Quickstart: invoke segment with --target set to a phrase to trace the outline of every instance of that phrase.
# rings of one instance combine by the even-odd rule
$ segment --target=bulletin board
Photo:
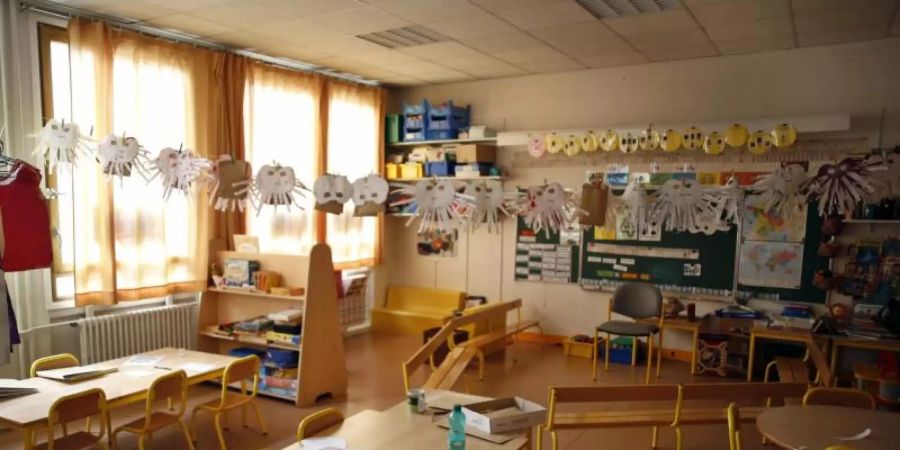
[[[555,283],[577,283],[579,274],[579,245],[580,233],[574,233],[542,230],[537,233],[526,225],[523,217],[517,217],[515,264],[515,273],[514,280],[519,281],[533,281]]]

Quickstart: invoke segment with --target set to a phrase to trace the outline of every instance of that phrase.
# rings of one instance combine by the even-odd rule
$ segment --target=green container
[[[402,115],[396,114],[386,115],[385,126],[386,127],[385,134],[386,144],[395,144],[401,142],[403,134],[402,129],[403,119]]]

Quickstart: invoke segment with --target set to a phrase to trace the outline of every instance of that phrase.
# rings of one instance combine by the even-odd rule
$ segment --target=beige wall
[[[500,130],[517,130],[613,126],[646,123],[682,123],[839,113],[852,114],[852,135],[863,135],[874,139],[881,110],[885,111],[884,146],[900,145],[900,37],[855,44],[584,71],[410,88],[392,93],[393,112],[398,112],[403,101],[452,99],[459,104],[472,104],[473,124],[484,124]],[[442,259],[416,256],[414,231],[405,227],[406,218],[388,218],[386,226],[386,279],[388,283],[459,289],[497,299],[523,298],[527,314],[540,320],[549,334],[589,333],[605,314],[607,295],[582,290],[577,286],[513,282],[515,221],[505,219],[500,236],[481,231],[461,237],[458,257]],[[520,169],[513,172],[506,189],[552,179],[573,188],[583,182],[585,167]],[[519,148],[502,149],[501,163],[509,163]],[[701,313],[718,307],[720,303],[697,305]],[[697,170],[726,168],[718,165]]]

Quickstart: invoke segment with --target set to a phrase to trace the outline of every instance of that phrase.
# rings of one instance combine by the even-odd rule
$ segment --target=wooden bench
[[[441,364],[430,375],[423,388],[451,390],[462,375],[472,359],[479,358],[479,379],[483,379],[484,371],[484,350],[498,342],[502,342],[520,332],[533,327],[539,328],[539,322],[531,320],[522,320],[520,316],[521,300],[484,305],[465,312],[462,316],[448,319],[444,326],[410,358],[402,364],[405,389],[410,390],[409,376],[430,360],[432,355],[442,343],[447,342],[450,352]],[[503,316],[514,309],[519,313],[516,322],[501,329],[489,331],[466,342],[458,344],[453,341],[454,331],[481,322],[491,322],[491,318]]]
[[[446,317],[452,315],[453,311],[463,309],[465,305],[465,293],[457,291],[398,286],[390,286],[388,290],[385,306],[372,308],[372,330],[376,331],[403,334],[415,334],[421,336],[424,330],[442,326]]]

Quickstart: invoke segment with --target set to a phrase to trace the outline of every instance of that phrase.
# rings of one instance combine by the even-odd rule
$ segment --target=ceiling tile
[[[400,49],[401,52],[417,57],[438,62],[445,58],[476,55],[480,54],[478,51],[457,42],[451,41],[447,41],[404,48]]]
[[[795,24],[798,35],[812,31],[819,31],[823,32],[838,29],[852,29],[873,28],[873,34],[877,34],[876,30],[883,33],[881,37],[886,36],[891,25],[890,20],[897,7],[897,2],[893,0],[857,0],[852,2],[829,0],[794,0],[793,3]],[[849,32],[848,36],[854,34]]]
[[[569,71],[582,69],[586,66],[567,58],[565,59],[538,61],[532,61],[516,65],[532,73],[548,73]]]
[[[603,21],[605,23],[617,33],[624,36],[682,30],[699,30],[699,26],[689,13],[683,10],[672,10],[664,12],[613,19],[607,19]]]
[[[345,36],[339,38],[330,40],[310,47],[332,53],[336,55],[346,56],[346,55],[363,53],[371,51],[376,52],[384,50],[384,47],[353,36]]]
[[[875,11],[890,14],[896,7],[896,0],[854,0],[850,1],[844,0],[792,0],[792,7],[795,15],[810,15],[830,12],[843,11]]]
[[[416,74],[420,74],[424,73],[427,74],[438,73],[443,70],[449,70],[448,68],[429,61],[419,61],[414,63],[400,64],[392,67],[391,70],[402,75],[418,76]]]
[[[685,4],[700,23],[705,26],[737,24],[752,22],[758,20],[776,19],[780,18],[789,20],[791,13],[790,0],[684,0]]]
[[[334,55],[324,51],[316,49],[288,44],[283,47],[273,50],[273,56],[284,57],[304,62],[310,63],[330,57]]]
[[[700,57],[713,56],[717,54],[716,49],[702,30],[698,29],[677,30],[637,34],[626,37],[629,42],[642,53],[654,61],[663,61],[677,59],[684,59]]]
[[[177,14],[153,19],[147,21],[150,25],[162,28],[197,36],[206,37],[218,34],[223,34],[235,31],[233,28],[211,22],[191,16],[183,14]]]
[[[309,20],[320,25],[350,34],[356,35],[385,30],[400,27],[408,26],[410,23],[397,17],[371,7],[364,7],[362,8],[352,9],[310,18]]]
[[[269,36],[287,41],[291,44],[314,48],[328,44],[337,39],[345,37],[345,35],[319,25],[300,19],[296,19],[291,21],[270,25],[259,30],[260,34]]]
[[[829,45],[841,43],[884,38],[886,34],[886,30],[882,27],[853,27],[851,28],[837,28],[822,30],[798,32],[797,36],[798,46],[810,46]]]
[[[363,0],[368,4],[394,15],[415,23],[425,23],[435,21],[472,16],[482,13],[484,11],[466,0]]]
[[[560,3],[572,0],[469,0],[474,4],[488,11],[497,12],[513,9],[537,7],[553,3]]]
[[[626,53],[634,50],[630,45],[601,22],[596,20],[588,22],[563,25],[553,27],[531,30],[532,34],[549,45],[571,56],[584,56],[603,53]]]
[[[283,12],[244,0],[229,0],[228,2],[216,5],[212,7],[192,11],[188,13],[190,16],[228,26],[236,29],[257,32],[265,29],[275,24],[289,21],[294,19]]]
[[[230,0],[191,0],[187,1],[183,0],[142,0],[145,2],[164,7],[171,10],[183,12],[212,6],[228,2]]]
[[[441,61],[442,65],[479,77],[488,78],[504,77],[527,74],[527,72],[497,58],[482,54],[478,54],[473,56],[467,56],[448,58]]]
[[[715,40],[714,42],[720,53],[727,55],[741,54],[779,50],[793,48],[796,46],[793,33],[784,35],[764,36],[747,39],[739,39]]]
[[[776,19],[765,19],[740,23],[710,26],[705,27],[708,36],[715,42],[722,40],[743,40],[773,36],[793,35],[794,31],[793,24],[789,18],[780,18]]]
[[[144,1],[132,0],[126,2],[122,1],[98,3],[68,3],[74,7],[80,7],[104,14],[116,17],[130,19],[142,20],[176,14],[175,10]]]
[[[247,49],[258,50],[268,54],[268,50],[284,45],[284,42],[268,36],[246,31],[237,31],[228,33],[211,36],[208,39],[233,47]]]
[[[287,13],[299,18],[304,18],[327,14],[362,7],[361,3],[355,0],[249,0],[255,3],[270,7]]]
[[[440,73],[417,76],[430,83],[445,83],[466,81],[476,79],[471,75],[467,74],[450,69],[447,69]]]
[[[389,86],[394,86],[401,87],[421,85],[428,83],[423,80],[417,78],[406,76],[400,76],[396,77],[386,77],[378,80],[381,82]]]
[[[471,38],[464,38],[459,40],[472,47],[485,52],[492,53],[539,46],[543,44],[528,33],[518,31],[511,32],[485,35]]]
[[[642,64],[650,62],[647,57],[635,51],[630,52],[616,53],[598,54],[581,57],[576,57],[577,61],[591,68],[600,68]]]
[[[451,38],[462,39],[494,34],[517,31],[515,27],[491,14],[484,13],[461,18],[456,18],[427,23],[425,26],[442,34]]]
[[[400,51],[384,48],[377,50],[371,50],[359,53],[353,52],[348,53],[344,56],[372,66],[389,68],[398,64],[407,64],[421,61],[421,59],[401,52]]]
[[[537,61],[554,61],[562,59],[572,61],[567,56],[547,46],[543,45],[538,47],[524,48],[494,53],[493,55],[507,62],[523,67],[522,64]]]
[[[589,12],[573,1],[571,2],[554,2],[542,3],[537,6],[503,10],[496,13],[499,17],[525,30],[548,27],[566,24],[584,22],[591,20],[597,20]]]
[[[315,65],[330,68],[336,70],[351,72],[358,68],[368,67],[366,65],[350,59],[339,56],[332,56],[325,58],[319,59],[315,61]]]

